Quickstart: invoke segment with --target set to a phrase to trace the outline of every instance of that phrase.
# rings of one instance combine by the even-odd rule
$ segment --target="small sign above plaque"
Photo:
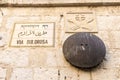
[[[66,27],[66,32],[97,32],[97,28],[96,23],[95,13],[91,12],[69,12],[71,13],[67,13],[66,16],[66,25],[65,23]]]
[[[48,22],[43,22],[45,23],[19,23],[15,24],[13,31],[12,38],[11,36],[10,46],[18,46],[27,47],[25,46],[32,47],[37,47],[41,46],[39,47],[44,46],[42,47],[47,46],[54,46],[54,29],[55,31],[54,23],[50,22],[46,23]]]

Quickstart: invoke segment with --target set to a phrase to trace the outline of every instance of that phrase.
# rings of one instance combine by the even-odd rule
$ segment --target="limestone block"
[[[117,42],[111,41],[113,42],[108,42],[109,47],[113,49],[119,49],[120,47],[120,42],[116,41]]]
[[[61,68],[60,71],[60,80],[78,80],[78,70],[75,68],[71,68],[73,67],[69,68]]]
[[[118,42],[120,42],[120,36],[119,38],[120,34],[120,31],[112,31],[111,34],[112,34],[111,37],[112,37],[111,41]],[[118,22],[118,24],[119,24],[119,23]]]
[[[92,80],[102,80],[100,79],[105,80],[120,80],[115,76],[118,74],[115,68],[111,68],[113,69],[99,69],[92,72]]]
[[[15,68],[13,71],[12,75],[11,76],[10,80],[33,80],[33,74],[32,69],[26,68]]]
[[[14,49],[9,49],[2,51],[1,50],[0,57],[0,63],[3,63],[11,65],[11,66],[22,67],[28,66],[28,61],[29,63],[28,58],[28,50],[22,49],[18,49],[12,48]]]
[[[0,47],[2,47],[6,45],[7,41],[7,33],[5,32],[0,32]]]
[[[106,55],[105,59],[103,61],[98,67],[98,68],[103,69],[109,68],[110,69],[115,68],[119,68],[120,66],[120,62],[119,64],[120,58],[119,60],[120,54],[119,52],[120,50],[112,49],[108,49]]]
[[[108,31],[100,31],[98,32],[97,36],[99,36],[103,41],[110,41],[110,39],[112,37],[111,34],[110,35]],[[110,37],[111,36],[111,37]]]
[[[115,47],[112,48],[118,48],[119,50],[120,46],[120,42],[115,42]]]
[[[56,59],[57,59],[56,56],[56,52],[57,54],[56,50],[54,50],[43,48],[39,49],[35,48],[37,49],[32,49],[30,52],[30,66],[35,67],[56,67],[57,66],[57,62]]]
[[[46,56],[47,61],[46,62],[46,66],[51,67],[53,67],[57,66],[57,62],[58,63],[56,59],[57,59],[56,54],[58,53],[56,51],[52,51],[50,52],[51,51],[47,52],[47,58]]]
[[[4,79],[0,79],[1,80],[6,80]]]
[[[6,77],[6,69],[4,69],[0,67],[0,80],[1,80],[1,79]]]
[[[104,41],[107,46],[107,47],[112,48],[120,48],[120,40],[119,42],[120,39],[119,34],[120,36],[120,31],[99,31],[98,36]]]
[[[79,76],[78,75],[79,80],[91,80],[91,76],[90,72],[88,72],[80,70],[78,74]]]
[[[120,35],[120,31],[116,30],[117,31],[99,31],[98,35],[102,38],[101,39],[112,42],[119,42],[120,38],[120,37],[117,37]]]
[[[97,17],[98,25],[98,30],[102,31],[106,31],[104,30],[109,31],[120,30],[120,22],[119,24],[120,20],[120,16],[99,16]]]
[[[56,57],[57,66],[60,67],[70,67],[71,65],[70,66],[69,61],[68,63],[64,57],[62,50],[62,48],[59,48],[59,50],[57,50]]]
[[[37,66],[41,67],[39,66],[45,66],[46,62],[46,56],[47,58],[46,54],[47,55],[45,51],[43,50],[45,49],[33,49],[31,50],[30,51],[30,66],[35,67],[39,67]]]
[[[3,18],[0,13],[0,28],[2,24],[2,18]]]
[[[120,59],[119,56],[120,58],[120,52],[119,54],[120,50],[112,49],[114,50],[111,49],[110,51],[106,53],[106,61],[105,59],[101,65],[101,68],[119,68],[120,66],[120,61],[119,63]]]
[[[35,68],[34,71],[34,80],[58,80],[58,69],[52,68]]]

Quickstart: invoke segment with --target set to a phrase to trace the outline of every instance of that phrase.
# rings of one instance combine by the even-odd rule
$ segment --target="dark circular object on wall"
[[[97,36],[90,33],[84,32],[81,32],[77,33],[71,36],[66,39],[63,45],[63,51],[65,59],[73,65],[77,67],[82,68],[89,69],[95,67],[101,63],[105,57],[106,51],[105,45],[104,44],[102,40],[98,37]]]

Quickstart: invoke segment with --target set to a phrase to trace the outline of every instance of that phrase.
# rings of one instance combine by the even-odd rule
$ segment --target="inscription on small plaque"
[[[35,47],[39,46],[37,47],[42,46],[54,46],[54,23],[50,22],[52,23],[26,23],[22,24],[24,23],[19,23],[15,24],[13,31],[12,38],[11,36],[10,46],[24,46],[22,47],[26,46]]]
[[[72,13],[67,13],[66,18],[66,26],[65,24],[66,28],[66,32],[97,32],[96,21],[95,17],[95,13],[91,12],[76,12],[74,13],[70,12]]]

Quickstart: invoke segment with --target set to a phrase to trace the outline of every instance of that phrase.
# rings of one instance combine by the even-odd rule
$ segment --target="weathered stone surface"
[[[60,71],[60,80],[78,80],[78,73],[77,69],[71,68],[61,68]]]
[[[30,60],[30,66],[34,67],[41,66],[45,66],[46,62],[47,55],[46,51],[45,51],[42,49],[32,49],[34,50],[30,50],[30,58],[29,56]],[[37,55],[36,56],[36,54],[37,54]]]
[[[118,80],[120,79],[116,76],[118,75],[117,69],[113,68],[114,69],[100,69],[92,72],[92,80],[102,80],[100,79],[105,80],[107,79],[108,80]]]
[[[2,24],[2,17],[0,13],[0,28]]]
[[[34,80],[58,80],[58,69],[53,68],[55,69],[51,68],[35,68],[34,71]]]
[[[55,67],[59,65],[56,65],[60,62],[57,62],[57,58],[56,55],[57,53],[55,49],[54,51],[49,49],[50,50],[42,49],[34,49],[30,51],[30,66],[35,67]],[[37,52],[36,53],[36,51],[37,51]],[[36,54],[37,54],[37,55],[36,56]]]
[[[79,71],[78,76],[79,79],[77,80],[85,80],[83,79],[87,80],[91,80],[91,77],[90,72],[83,71]]]
[[[57,66],[58,68],[61,67],[59,68],[66,67],[70,67],[71,65],[66,61],[62,52],[62,48],[59,48],[59,50],[57,50],[56,57]],[[63,66],[63,64],[64,64],[64,65]]]
[[[4,69],[0,67],[0,79],[5,79],[6,75],[6,69]]]
[[[11,76],[10,80],[33,80],[33,74],[32,69],[26,68],[15,68],[13,71],[12,75]]]
[[[1,52],[0,55],[0,63],[3,63],[11,65],[11,66],[22,67],[28,66],[28,61],[29,63],[28,58],[28,50],[22,49],[8,49],[6,50]]]
[[[7,43],[7,33],[5,32],[0,32],[0,47],[2,47],[6,45]]]
[[[105,58],[103,62],[99,67],[102,69],[105,69],[103,68],[108,69],[106,68],[110,69],[115,68],[119,68],[120,66],[120,62],[119,64],[120,59],[117,57],[120,57],[120,53],[119,52],[120,50],[113,49],[109,50],[111,49],[107,49],[106,57]]]
[[[98,24],[98,30],[103,31],[107,30],[105,31],[111,31],[120,30],[120,24],[119,26],[120,16],[98,16],[97,19],[99,23]],[[108,25],[108,23],[109,23],[109,24]],[[111,36],[112,36],[112,35],[111,34]]]
[[[1,80],[6,80],[4,79],[0,79]]]

